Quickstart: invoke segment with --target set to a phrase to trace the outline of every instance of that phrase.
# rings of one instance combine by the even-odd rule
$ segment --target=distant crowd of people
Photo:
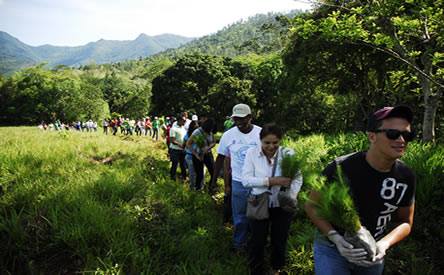
[[[91,120],[85,121],[78,121],[70,123],[64,123],[59,120],[55,120],[55,122],[47,124],[44,120],[38,126],[39,129],[44,130],[48,130],[52,131],[53,130],[57,131],[66,130],[73,130],[89,132],[95,132],[98,130],[98,126],[97,122],[90,119]]]

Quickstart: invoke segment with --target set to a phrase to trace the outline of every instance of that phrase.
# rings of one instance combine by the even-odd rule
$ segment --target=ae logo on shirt
[[[375,237],[376,237],[382,234],[391,218],[392,213],[398,209],[398,206],[405,194],[407,189],[408,185],[404,183],[397,182],[395,178],[387,178],[383,180],[380,191],[381,198],[384,202],[384,208],[379,214],[377,220],[376,230]],[[393,200],[397,198],[396,202]]]

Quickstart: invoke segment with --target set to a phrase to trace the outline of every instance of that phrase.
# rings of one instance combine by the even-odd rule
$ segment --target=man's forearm
[[[379,241],[385,241],[388,245],[388,248],[394,245],[404,239],[409,235],[411,231],[411,227],[409,223],[405,222],[407,223],[402,223],[397,226],[392,230],[385,236]]]
[[[379,241],[385,241],[389,246],[389,247],[399,242],[405,238],[410,234],[413,224],[413,219],[415,207],[414,202],[411,206],[407,207],[400,207],[397,211],[398,220],[400,223]]]
[[[224,185],[226,193],[230,193],[231,191],[231,163],[230,158],[226,157],[225,157],[223,166],[224,170]]]
[[[216,158],[215,164],[214,167],[214,175],[213,179],[214,183],[216,182],[219,175],[220,171],[223,166],[223,161],[224,163],[225,156],[218,154]]]

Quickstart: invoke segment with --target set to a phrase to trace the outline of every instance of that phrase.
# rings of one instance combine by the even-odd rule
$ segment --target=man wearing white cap
[[[242,182],[242,169],[247,151],[251,148],[260,145],[260,140],[259,135],[261,128],[251,123],[252,119],[251,110],[249,106],[245,104],[236,104],[233,108],[232,118],[236,126],[227,131],[222,135],[217,152],[218,152],[215,165],[214,175],[218,175],[223,165],[225,157],[229,157],[231,161],[231,167],[232,187],[225,183],[225,195],[231,195],[232,203],[234,230],[234,248],[237,250],[243,250],[246,248],[248,227],[248,221],[246,215],[247,199],[249,192],[248,188],[243,187]],[[213,178],[212,186],[216,185],[217,176]]]

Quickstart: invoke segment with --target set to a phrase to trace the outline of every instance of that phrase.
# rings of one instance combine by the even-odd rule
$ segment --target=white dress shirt
[[[282,159],[282,155],[294,155],[294,150],[287,148],[279,147],[274,156],[269,161],[264,153],[263,153],[261,145],[255,147],[248,150],[246,156],[242,172],[242,185],[247,188],[252,188],[251,194],[256,195],[269,191],[269,179],[272,175],[273,166],[275,161],[278,161],[274,177],[275,176],[282,176],[280,165]],[[296,200],[297,195],[299,192],[302,185],[302,175],[299,171],[292,180],[289,187],[290,196]],[[277,196],[281,187],[280,185],[271,186],[271,194],[269,202],[270,207],[279,207]]]

